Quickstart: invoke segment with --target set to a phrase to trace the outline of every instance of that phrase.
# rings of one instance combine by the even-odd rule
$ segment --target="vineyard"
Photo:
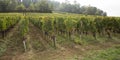
[[[48,52],[49,53],[48,50],[52,51],[56,50],[65,52],[66,51],[70,58],[69,59],[64,58],[62,59],[58,59],[59,60],[63,60],[63,59],[70,60],[68,59],[76,60],[89,60],[87,59],[93,60],[97,60],[99,58],[98,60],[101,60],[105,59],[109,60],[109,57],[111,57],[110,59],[112,60],[119,59],[120,55],[119,56],[120,51],[117,50],[120,50],[120,17],[115,17],[97,16],[84,15],[74,14],[56,14],[58,13],[50,14],[46,14],[28,13],[24,14],[20,13],[14,13],[2,14],[1,12],[0,17],[0,57],[6,56],[8,53],[8,56],[10,52],[6,52],[8,51],[20,52],[20,54],[25,53],[27,54],[23,56],[29,55],[29,52],[36,53],[46,51],[48,51],[46,52],[49,56]],[[105,51],[103,50],[108,51],[112,53],[105,53],[106,55],[109,54],[107,55],[114,53],[110,51],[114,51],[115,54],[116,52],[116,56],[113,57],[110,56],[106,58],[102,57],[101,55],[99,56],[94,55],[97,52],[93,52],[93,55],[96,58],[92,58],[92,56],[90,56],[90,52],[91,50],[96,51],[96,50],[100,50]],[[42,58],[43,58],[43,60],[51,60],[49,59],[47,59],[48,57],[45,59],[42,57],[46,54],[43,53],[40,58],[38,57],[34,57],[38,55],[36,55],[32,56],[32,60],[38,60]],[[11,60],[20,60],[20,57],[19,59],[15,58],[11,58]],[[18,53],[13,53],[11,52],[10,56]],[[62,52],[57,52],[60,54],[62,54]],[[50,59],[52,60],[58,60],[57,59]],[[28,59],[21,59],[24,60],[30,60]],[[89,53],[85,53],[87,50]],[[100,51],[99,52],[99,54],[102,54]],[[64,53],[65,57],[67,56]],[[60,55],[55,54],[58,56]],[[71,53],[71,55],[68,54]],[[49,52],[52,53],[54,52]],[[81,58],[78,57],[80,56]],[[2,59],[1,57],[0,60]],[[116,57],[117,55],[117,59]]]

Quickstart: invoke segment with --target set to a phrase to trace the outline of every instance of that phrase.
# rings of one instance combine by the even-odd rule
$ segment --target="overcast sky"
[[[83,6],[84,5],[89,5],[94,6],[98,8],[103,10],[103,11],[107,12],[108,16],[119,16],[120,18],[120,0],[76,0],[78,2]],[[64,2],[66,0],[56,0],[54,1]],[[70,1],[72,3],[74,0],[67,0]]]

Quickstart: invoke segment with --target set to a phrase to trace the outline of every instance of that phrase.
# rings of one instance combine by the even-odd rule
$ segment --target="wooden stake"
[[[25,52],[27,51],[26,45],[26,41],[24,39],[23,43]]]

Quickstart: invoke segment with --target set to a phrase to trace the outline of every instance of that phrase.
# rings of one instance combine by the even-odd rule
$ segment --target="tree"
[[[10,11],[14,11],[16,7],[19,3],[19,1],[15,0],[10,0],[9,3],[7,10]]]
[[[30,12],[31,11],[35,12],[50,13],[53,11],[65,12],[70,13],[84,14],[91,15],[96,15],[105,16],[108,14],[102,10],[99,9],[95,7],[88,5],[90,6],[80,6],[80,4],[75,0],[73,4],[71,4],[68,0],[64,0],[66,1],[62,3],[56,1],[48,0],[0,0],[0,12],[14,12],[14,11],[18,12],[16,11],[20,12],[25,11],[26,8],[26,12]]]
[[[95,15],[95,14],[97,10],[97,8],[96,7],[88,6],[85,11],[87,12],[85,14],[91,15]]]
[[[73,13],[81,13],[81,11],[80,4],[76,2],[78,1],[75,0],[73,6]]]
[[[17,10],[20,12],[25,10],[25,6],[22,4],[21,4],[17,6],[16,9]]]
[[[71,13],[81,13],[80,10],[81,12],[80,8],[80,4],[78,4],[75,0],[74,4],[70,4],[68,0],[65,1],[67,2],[62,3],[60,7],[59,11]]]
[[[60,2],[54,1],[49,2],[52,4],[53,10],[54,11],[58,11],[60,6]]]
[[[2,12],[6,12],[9,4],[9,0],[0,0],[0,9]]]
[[[107,16],[107,13],[105,12],[103,12],[102,16]]]
[[[39,1],[36,5],[36,10],[40,11],[38,12],[43,12],[43,13],[47,12],[51,13],[49,12],[52,12],[52,9],[49,3],[48,4],[48,0],[43,0]]]
[[[31,3],[28,9],[30,11],[34,11],[35,9],[35,7],[33,3]]]
[[[22,0],[23,5],[27,8],[29,7],[31,2],[33,1],[30,0]]]

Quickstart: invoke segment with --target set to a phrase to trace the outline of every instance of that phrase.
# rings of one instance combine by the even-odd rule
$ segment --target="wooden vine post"
[[[56,50],[56,37],[54,33],[51,38],[52,38],[53,42],[53,45]]]
[[[26,40],[25,36],[24,38],[23,36],[23,42],[25,53],[27,51]]]

